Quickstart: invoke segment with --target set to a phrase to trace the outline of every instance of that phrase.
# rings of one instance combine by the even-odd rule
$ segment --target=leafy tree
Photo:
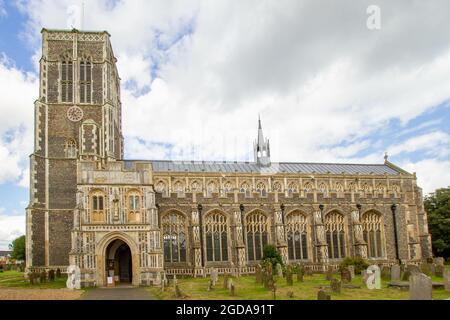
[[[342,268],[352,265],[355,267],[355,274],[360,274],[361,272],[369,267],[369,263],[364,259],[360,257],[348,257],[344,259],[339,266],[339,269],[342,270]]]
[[[441,256],[447,259],[450,257],[450,187],[446,188],[438,189],[432,194],[431,194],[425,198],[424,203],[425,208],[428,214],[428,222],[429,232],[431,233],[432,239],[433,254],[436,256]]]
[[[13,259],[25,261],[25,235],[24,235],[15,239],[9,246],[10,250],[12,250],[11,258]]]
[[[275,270],[275,267],[278,262],[281,265],[283,265],[282,257],[274,245],[266,245],[263,250],[263,260],[264,262],[268,262],[272,264],[273,270]]]

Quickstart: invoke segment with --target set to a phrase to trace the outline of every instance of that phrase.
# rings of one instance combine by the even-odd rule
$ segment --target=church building
[[[105,286],[109,277],[120,283],[130,283],[134,285],[159,285],[164,274],[202,276],[209,274],[214,266],[220,273],[251,274],[262,258],[265,245],[271,244],[277,248],[286,264],[302,264],[315,271],[323,271],[325,267],[338,265],[345,257],[360,257],[381,265],[418,262],[431,256],[431,243],[421,189],[417,185],[416,175],[407,172],[385,159],[383,164],[293,163],[271,161],[269,140],[265,139],[260,120],[257,128],[253,162],[149,160],[145,161],[125,160],[119,73],[108,33],[42,29],[42,56],[40,60],[40,92],[34,108],[35,128],[34,150],[30,158],[30,199],[26,217],[26,262],[28,271],[56,269],[76,265],[81,269],[82,286]]]

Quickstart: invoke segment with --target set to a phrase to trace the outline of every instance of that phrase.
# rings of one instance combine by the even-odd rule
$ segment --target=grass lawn
[[[0,291],[2,287],[3,288],[18,288],[41,289],[55,289],[66,288],[66,283],[67,277],[63,276],[57,279],[53,282],[48,282],[41,284],[37,279],[37,283],[35,285],[31,285],[28,280],[24,278],[24,273],[19,272],[15,271],[5,271],[2,273],[0,273]]]
[[[178,285],[187,300],[272,300],[272,293],[268,290],[264,289],[263,285],[256,284],[254,276],[245,276],[233,279],[235,286],[235,297],[230,296],[227,289],[223,289],[223,277],[219,277],[219,280],[216,286],[212,291],[208,292],[209,277],[205,278],[194,278],[178,279]],[[382,281],[382,289],[378,290],[370,290],[362,283],[360,275],[353,279],[352,284],[357,285],[361,285],[361,289],[352,289],[342,288],[341,294],[331,293],[331,288],[325,288],[324,290],[330,293],[333,300],[409,300],[409,292],[387,287],[388,281]],[[297,282],[294,275],[294,286],[287,286],[285,279],[276,279],[277,292],[276,295],[278,300],[316,300],[318,291],[320,286],[329,286],[330,282],[326,280],[324,274],[316,274],[312,276],[304,276],[304,282]],[[160,288],[154,287],[148,288],[152,295],[158,299],[169,300],[176,300],[173,285],[169,285],[162,293]],[[445,299],[450,298],[450,292],[443,290],[433,290],[433,299]],[[442,278],[433,277],[433,281],[438,282],[443,282]],[[289,290],[294,293],[293,299],[288,297]]]

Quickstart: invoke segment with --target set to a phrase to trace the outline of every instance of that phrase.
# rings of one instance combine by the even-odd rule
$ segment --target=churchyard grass
[[[60,278],[55,279],[55,281],[51,282],[47,280],[45,283],[40,284],[38,279],[35,285],[31,285],[28,279],[24,278],[24,273],[15,271],[6,271],[0,274],[0,291],[2,287],[3,288],[17,288],[40,289],[55,289],[66,288],[66,283],[67,277],[63,276]]]
[[[229,291],[223,288],[223,277],[221,276],[216,286],[211,291],[207,291],[210,278],[192,278],[178,279],[178,283],[179,287],[188,300],[272,300],[272,292],[264,288],[263,285],[257,284],[254,276],[244,276],[237,278],[233,278],[236,290],[235,296],[230,296]],[[409,292],[387,287],[388,281],[382,280],[382,289],[378,290],[369,290],[362,282],[360,276],[356,276],[351,283],[362,287],[353,289],[343,287],[340,293],[333,293],[329,287],[323,289],[330,294],[332,300],[409,300]],[[330,286],[330,282],[325,279],[325,274],[316,274],[312,276],[304,276],[304,282],[297,282],[295,279],[293,286],[288,286],[285,279],[281,279],[275,276],[277,289],[276,294],[277,300],[316,300],[319,287],[323,287]],[[163,293],[159,287],[150,287],[147,289],[152,295],[158,299],[167,300],[175,299],[175,294],[172,282],[165,289]],[[442,289],[437,290],[433,290],[433,299],[445,299],[450,298],[450,293]],[[443,278],[433,278],[433,281],[442,282]],[[288,295],[289,291],[293,292],[293,297],[289,299]]]

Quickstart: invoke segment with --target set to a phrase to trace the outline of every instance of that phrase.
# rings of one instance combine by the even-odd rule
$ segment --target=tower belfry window
[[[68,58],[61,63],[61,101],[64,102],[73,102],[73,65],[72,61],[68,61]]]
[[[86,61],[81,61],[80,66],[80,102],[83,103],[91,103],[92,93],[91,95],[92,85],[92,65],[90,62]]]

